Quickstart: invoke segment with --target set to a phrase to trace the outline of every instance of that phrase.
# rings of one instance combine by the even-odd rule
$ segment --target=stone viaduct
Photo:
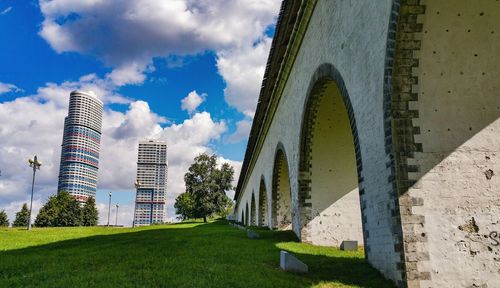
[[[344,240],[355,240],[364,244],[367,261],[400,287],[500,287],[500,0],[314,0],[290,1],[283,2],[236,193],[235,217],[247,225],[269,226],[274,229],[292,229],[301,241],[319,245],[337,246]]]

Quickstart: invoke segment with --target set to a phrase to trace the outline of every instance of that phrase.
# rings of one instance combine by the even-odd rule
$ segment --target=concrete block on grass
[[[260,235],[254,231],[253,231],[249,229],[248,228],[247,233],[248,238],[252,239],[256,239],[260,238]]]
[[[304,263],[289,253],[285,251],[280,251],[280,266],[282,270],[289,272],[303,273],[307,273],[308,271],[308,266]]]
[[[356,241],[350,240],[346,240],[348,241],[342,241],[341,246],[340,244],[340,248],[341,250],[350,251],[356,251],[358,248],[358,242]]]

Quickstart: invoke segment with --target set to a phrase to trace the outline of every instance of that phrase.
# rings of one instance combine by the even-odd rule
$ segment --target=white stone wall
[[[278,143],[282,143],[286,153],[290,173],[293,207],[293,231],[300,236],[300,225],[298,201],[298,173],[300,142],[300,131],[308,88],[313,74],[321,64],[330,63],[339,71],[345,83],[355,114],[363,164],[362,175],[365,194],[361,200],[365,201],[366,217],[365,229],[370,231],[365,244],[369,261],[389,278],[395,281],[402,279],[395,264],[400,261],[399,254],[394,252],[394,242],[390,211],[391,207],[390,193],[392,188],[388,180],[390,172],[386,165],[387,160],[384,145],[383,98],[385,56],[388,24],[392,1],[387,0],[383,1],[348,1],[320,0],[317,4],[297,58],[291,72],[281,100],[262,149],[259,154],[254,168],[250,171],[240,202],[245,204],[250,199],[252,190],[258,190],[262,175],[266,180],[268,201],[271,201],[271,182],[273,170],[273,161]],[[268,212],[272,204],[268,203]]]
[[[416,247],[417,251],[428,253],[428,261],[420,261],[419,270],[430,271],[431,280],[421,282],[421,287],[500,287],[500,246],[494,246],[495,242],[489,236],[492,231],[500,231],[500,141],[500,2],[485,0],[471,2],[466,0],[456,1],[426,1],[426,14],[420,19],[423,24],[422,44],[419,54],[418,84],[413,89],[418,95],[418,101],[413,103],[411,108],[417,110],[419,117],[413,120],[413,125],[420,128],[420,133],[415,136],[415,142],[422,144],[422,151],[415,154],[408,164],[419,166],[419,172],[409,174],[417,183],[409,192],[411,196],[423,198],[423,206],[414,207],[414,213],[425,216],[422,233],[426,233],[427,244]]]

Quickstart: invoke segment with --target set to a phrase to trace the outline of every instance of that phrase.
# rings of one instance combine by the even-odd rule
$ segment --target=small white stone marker
[[[356,241],[350,240],[342,241],[342,242],[340,246],[341,251],[342,250],[349,251],[356,251],[358,248],[358,242]]]
[[[283,251],[280,251],[280,265],[281,269],[288,272],[307,273],[308,271],[308,266],[289,253],[285,251],[281,250]]]

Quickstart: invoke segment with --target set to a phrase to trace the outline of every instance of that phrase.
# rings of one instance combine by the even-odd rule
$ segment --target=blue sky
[[[168,1],[138,0],[23,1],[1,0],[0,5],[0,149],[0,208],[7,211],[11,219],[22,203],[29,199],[30,170],[24,161],[35,153],[45,162],[38,174],[35,201],[35,211],[39,208],[48,196],[56,192],[63,119],[67,111],[69,92],[76,89],[93,90],[105,101],[105,109],[98,190],[97,198],[101,215],[106,213],[107,191],[114,191],[113,202],[121,205],[119,219],[122,224],[129,224],[133,210],[135,167],[137,141],[144,139],[163,139],[169,144],[169,186],[167,216],[173,217],[173,199],[184,190],[182,177],[194,156],[202,152],[217,153],[223,161],[229,161],[239,172],[266,62],[280,1],[276,0],[172,0]]]

